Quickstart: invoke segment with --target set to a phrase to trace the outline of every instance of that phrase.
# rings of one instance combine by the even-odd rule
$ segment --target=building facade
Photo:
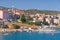
[[[9,18],[9,11],[7,10],[0,10],[0,19],[8,20]]]

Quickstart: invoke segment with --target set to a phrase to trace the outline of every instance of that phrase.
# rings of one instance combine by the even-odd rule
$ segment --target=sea
[[[50,33],[46,32],[48,33],[42,32],[17,32],[5,33],[0,33],[0,40],[60,40],[60,31],[56,32],[52,32]]]

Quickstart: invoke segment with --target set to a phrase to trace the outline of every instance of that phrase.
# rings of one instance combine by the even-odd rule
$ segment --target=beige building
[[[59,19],[54,19],[54,23],[59,24]]]
[[[50,25],[50,18],[45,18],[46,22],[48,22]]]

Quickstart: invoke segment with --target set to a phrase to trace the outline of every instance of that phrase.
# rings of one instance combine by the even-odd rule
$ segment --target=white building
[[[5,20],[9,19],[9,11],[7,10],[0,10],[0,19],[4,19]]]

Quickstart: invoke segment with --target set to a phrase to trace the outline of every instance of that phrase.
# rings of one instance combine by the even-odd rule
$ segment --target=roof
[[[16,12],[23,13],[24,13],[24,10],[16,10]]]
[[[1,11],[6,12],[10,12],[7,10],[0,10]]]

